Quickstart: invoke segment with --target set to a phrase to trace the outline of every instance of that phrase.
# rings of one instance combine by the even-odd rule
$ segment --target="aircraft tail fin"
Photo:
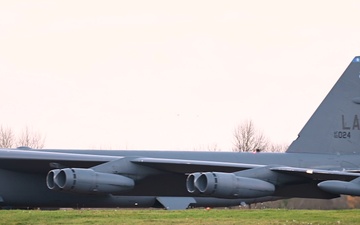
[[[360,154],[360,56],[356,56],[323,101],[303,128],[299,134],[297,139],[291,144],[287,152],[292,153],[318,153],[341,154]]]

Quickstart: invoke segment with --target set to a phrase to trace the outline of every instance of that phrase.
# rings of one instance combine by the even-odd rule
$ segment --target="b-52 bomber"
[[[285,153],[194,152],[184,151],[73,150],[55,149],[0,149],[0,207],[71,207],[75,208],[88,207],[162,207],[168,209],[185,209],[191,207],[210,207],[231,206],[289,198],[305,198],[330,199],[345,195],[360,196],[360,56],[354,58],[348,67]]]

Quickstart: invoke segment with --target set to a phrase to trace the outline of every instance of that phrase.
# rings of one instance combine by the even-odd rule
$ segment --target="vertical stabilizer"
[[[315,112],[300,132],[298,137],[290,146],[287,152],[316,153],[345,154],[360,154],[360,56],[353,58],[353,60]]]

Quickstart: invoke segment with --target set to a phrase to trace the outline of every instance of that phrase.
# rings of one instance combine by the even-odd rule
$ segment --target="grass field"
[[[268,209],[260,210],[256,209],[252,210],[242,210],[214,209],[210,210],[200,209],[195,209],[180,211],[171,211],[146,209],[142,210],[105,209],[103,210],[62,210],[52,211],[30,210],[0,210],[0,224],[72,224],[135,224],[139,225],[146,224],[212,224],[216,225],[227,224],[244,224],[248,225],[275,224],[290,224],[292,225],[299,224],[360,224],[360,210],[284,210]]]

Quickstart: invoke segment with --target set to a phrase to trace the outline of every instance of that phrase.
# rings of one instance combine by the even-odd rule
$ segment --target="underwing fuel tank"
[[[360,184],[358,178],[355,179],[355,180],[348,182],[344,181],[332,180],[324,181],[319,183],[318,186],[321,190],[331,193],[336,194],[340,194],[356,196],[360,196]]]
[[[189,193],[206,195],[207,196],[225,198],[255,198],[269,196],[273,194],[275,190],[275,186],[268,182],[258,179],[243,177],[239,177],[232,173],[212,172],[207,172],[205,173],[193,173],[188,176],[186,184]]]
[[[49,171],[46,180],[47,187],[52,190],[59,191],[63,191],[80,193],[89,194],[89,193],[96,194],[104,194],[117,193],[127,191],[133,189],[134,185],[134,180],[124,176],[115,174],[95,172],[95,171],[91,169],[73,168],[67,168],[63,169],[57,169]]]

